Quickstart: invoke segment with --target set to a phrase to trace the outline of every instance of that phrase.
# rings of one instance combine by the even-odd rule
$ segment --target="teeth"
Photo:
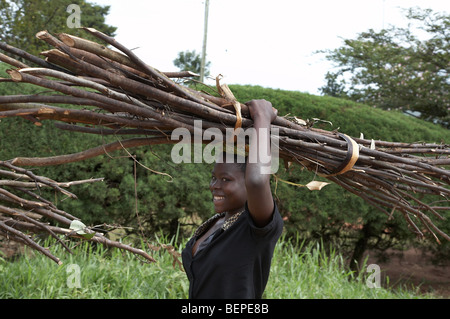
[[[221,200],[225,198],[222,196],[214,196],[213,199],[216,200]]]

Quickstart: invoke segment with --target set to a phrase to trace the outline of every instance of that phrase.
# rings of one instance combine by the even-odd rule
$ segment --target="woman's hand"
[[[248,106],[251,118],[255,121],[256,120],[262,120],[262,121],[270,123],[274,121],[277,116],[277,112],[278,112],[274,107],[273,109],[271,102],[264,100],[252,100],[244,104]]]

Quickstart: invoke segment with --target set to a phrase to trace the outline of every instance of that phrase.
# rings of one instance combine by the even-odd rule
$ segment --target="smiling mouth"
[[[224,199],[226,197],[220,196],[213,196],[213,201],[219,201]]]

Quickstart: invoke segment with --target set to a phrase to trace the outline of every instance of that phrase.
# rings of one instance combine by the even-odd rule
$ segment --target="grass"
[[[317,244],[304,247],[281,241],[278,245],[274,255],[271,271],[271,276],[264,297],[271,299],[281,298],[286,299],[375,299],[404,299],[427,298],[432,296],[421,295],[404,287],[394,290],[383,288],[370,288],[366,281],[373,283],[372,276],[373,272],[365,272],[367,265],[363,264],[359,275],[349,271],[343,258],[332,249],[327,253]]]
[[[58,246],[52,247],[51,251],[60,256],[64,264],[59,266],[41,254],[29,251],[20,257],[10,261],[0,257],[0,298],[27,299],[186,299],[188,295],[188,282],[184,272],[172,265],[173,259],[164,249],[154,254],[158,263],[148,264],[144,263],[131,254],[122,252],[116,249],[111,250],[84,242],[74,248],[73,256],[63,250]],[[333,251],[327,254],[319,245],[303,247],[281,240],[277,245],[274,255],[269,281],[264,295],[265,299],[297,299],[301,298],[314,299],[330,298],[343,299],[403,299],[432,298],[432,295],[421,295],[416,292],[402,288],[394,290],[382,288],[368,288],[364,274],[356,276],[344,268],[344,259]],[[76,273],[70,265],[79,265],[79,287],[73,279]]]
[[[167,253],[162,252],[157,254],[158,263],[148,264],[143,262],[130,253],[114,249],[108,249],[103,246],[84,242],[74,249],[74,254],[70,255],[59,247],[51,248],[52,252],[61,258],[64,264],[59,266],[39,253],[33,252],[26,253],[13,262],[0,261],[0,298],[51,299],[128,299],[151,298],[155,299],[166,298],[175,299],[187,297],[188,288],[184,273],[172,267],[172,257]],[[79,288],[74,280],[75,272],[70,265],[78,265],[80,275]]]

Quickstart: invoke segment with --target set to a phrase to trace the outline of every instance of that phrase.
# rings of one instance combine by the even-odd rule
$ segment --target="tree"
[[[320,88],[320,90],[322,94],[334,97],[343,97],[343,98],[347,97],[347,94],[345,88],[345,83],[342,79],[339,83],[338,80],[339,74],[335,73],[327,72],[325,76],[325,78],[327,82],[326,86]]]
[[[72,25],[70,20],[71,10],[68,11],[68,6],[72,4],[78,5],[80,9],[80,25],[86,27],[92,27],[113,37],[116,27],[105,24],[105,16],[108,14],[110,7],[91,4],[84,0],[0,0],[0,24],[2,27],[0,31],[0,40],[35,55],[48,48],[45,42],[36,38],[36,33],[42,30],[46,30],[52,33],[62,33],[66,32],[75,35],[79,35],[94,40],[95,38],[76,28],[71,28]]]
[[[325,78],[329,81],[321,90],[323,94],[335,93],[337,88],[340,97],[345,95],[350,99],[385,109],[398,109],[415,114],[426,120],[443,123],[446,127],[450,125],[450,100],[449,93],[450,83],[449,79],[450,65],[450,15],[446,14],[435,13],[431,10],[409,9],[406,16],[411,21],[408,28],[391,27],[377,32],[371,29],[366,32],[360,33],[355,40],[346,39],[343,46],[337,49],[325,51],[328,59],[336,64],[337,72],[329,72]],[[417,24],[416,31],[422,30],[422,37],[413,34],[413,24]],[[341,83],[337,83],[340,77]],[[345,87],[344,91],[341,82]]]
[[[182,71],[190,71],[200,75],[201,67],[201,58],[200,54],[197,54],[195,50],[191,51],[187,50],[188,51],[183,51],[178,53],[178,57],[173,61],[174,65]],[[205,62],[205,70],[204,74],[206,78],[209,74],[210,61]]]

